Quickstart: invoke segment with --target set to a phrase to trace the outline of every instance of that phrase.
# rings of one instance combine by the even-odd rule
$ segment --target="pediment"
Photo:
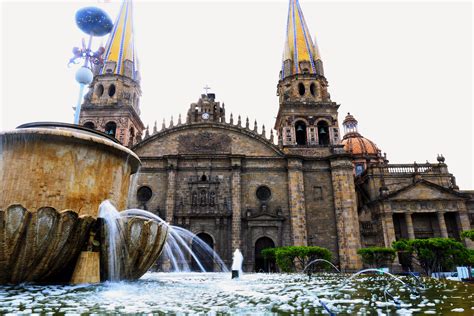
[[[427,181],[422,180],[401,189],[388,195],[386,198],[390,200],[447,200],[460,199],[462,198],[462,194],[455,191],[438,185]]]
[[[280,157],[284,155],[279,149],[266,138],[247,129],[227,124],[217,123],[200,123],[196,124],[187,124],[175,127],[158,133],[143,141],[136,145],[133,149],[138,156],[143,157],[157,157],[169,155],[235,155],[263,157]]]
[[[263,221],[280,221],[284,220],[284,218],[280,216],[275,215],[266,213],[262,213],[255,216],[248,218],[248,220]]]

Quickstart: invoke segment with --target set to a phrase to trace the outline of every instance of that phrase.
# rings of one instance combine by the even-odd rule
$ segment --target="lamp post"
[[[69,60],[69,64],[78,64],[78,59],[83,59],[84,61],[83,65],[76,71],[75,78],[80,86],[78,99],[76,107],[75,106],[74,124],[79,124],[79,119],[84,91],[84,87],[92,82],[93,78],[93,73],[91,69],[94,64],[97,68],[103,65],[103,60],[102,56],[106,50],[101,46],[95,53],[91,48],[93,36],[104,36],[112,31],[113,25],[111,18],[102,10],[95,7],[86,7],[77,11],[75,16],[76,24],[83,32],[89,35],[88,45],[86,47],[84,40],[82,42],[82,48],[76,47],[73,48],[73,52],[74,56]]]

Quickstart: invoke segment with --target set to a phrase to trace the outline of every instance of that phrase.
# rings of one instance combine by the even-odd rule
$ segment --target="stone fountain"
[[[70,282],[74,283],[99,282],[107,269],[109,257],[104,254],[108,247],[107,228],[98,217],[99,205],[105,200],[110,200],[119,210],[126,207],[130,176],[138,170],[141,161],[134,153],[106,134],[75,125],[60,123],[33,123],[23,125],[15,130],[0,133],[0,222],[0,283],[43,282]],[[160,254],[166,239],[168,227],[164,224],[138,218],[120,220],[122,246],[121,253],[128,256],[121,261],[123,274],[119,275],[118,279],[136,279],[146,272]]]

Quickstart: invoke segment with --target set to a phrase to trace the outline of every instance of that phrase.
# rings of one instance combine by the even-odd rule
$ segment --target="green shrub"
[[[463,231],[461,235],[464,238],[469,239],[473,241],[474,241],[474,229],[470,229],[472,230]]]
[[[294,272],[302,269],[309,263],[314,260],[319,259],[324,259],[330,261],[332,256],[330,251],[325,248],[314,246],[289,246],[285,247],[269,248],[262,250],[262,254],[267,258],[276,258],[276,263],[282,272]]]
[[[392,263],[396,256],[396,252],[393,248],[377,247],[369,247],[365,248],[361,248],[356,252],[361,256],[363,263],[371,267],[376,268],[388,265]]]
[[[406,252],[416,259],[427,275],[430,276],[432,272],[447,271],[452,270],[457,265],[469,264],[470,258],[470,252],[463,244],[453,239],[445,238],[431,238],[427,239],[400,240],[393,243],[393,247],[398,251]]]
[[[261,253],[264,257],[266,259],[275,259],[275,252],[277,248],[266,248],[262,250]]]
[[[471,267],[474,266],[474,251],[473,249],[469,249],[468,252],[468,258],[466,262],[466,265],[471,266]]]

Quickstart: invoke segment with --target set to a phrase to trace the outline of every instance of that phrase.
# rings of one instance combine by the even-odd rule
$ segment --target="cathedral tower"
[[[224,104],[221,106],[220,102],[215,101],[215,93],[205,93],[207,94],[202,94],[200,98],[197,103],[193,103],[191,104],[187,114],[187,123],[206,122],[225,122],[225,113]]]
[[[323,71],[323,66],[317,46],[312,40],[298,0],[289,0],[286,36],[281,70],[277,90],[279,98],[279,109],[275,124],[279,139],[279,145],[287,156],[289,209],[292,240],[292,245],[327,245],[338,251],[338,259],[341,269],[348,271],[361,269],[361,262],[356,250],[360,248],[360,237],[352,159],[341,144],[338,123],[338,104],[332,102],[327,88],[328,84]],[[337,247],[331,240],[336,240]]]
[[[80,115],[80,124],[92,128],[102,131],[116,138],[123,144],[130,147],[141,140],[144,126],[139,116],[140,112],[139,102],[141,94],[140,83],[140,78],[134,44],[133,15],[132,0],[124,0],[105,48],[104,62],[94,68],[94,78],[83,104]]]
[[[298,0],[290,0],[287,22],[286,38],[283,55],[282,66],[277,91],[279,98],[279,109],[275,125],[279,138],[279,145],[290,151],[294,148],[325,147],[340,143],[337,115],[338,105],[330,100],[330,96],[327,89],[328,84],[324,74],[322,61],[316,43],[312,41],[310,33],[306,23]]]

